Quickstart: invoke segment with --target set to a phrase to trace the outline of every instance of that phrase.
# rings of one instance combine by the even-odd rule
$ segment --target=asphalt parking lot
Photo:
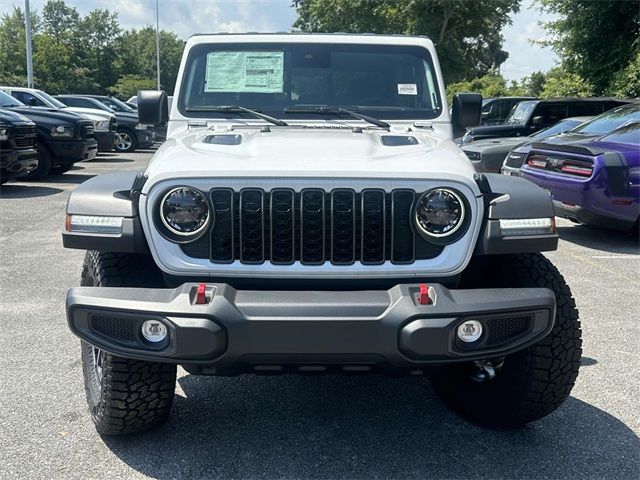
[[[214,378],[181,376],[171,420],[158,430],[129,438],[99,438],[86,411],[80,360],[79,340],[67,330],[63,304],[67,288],[78,285],[84,252],[62,249],[60,233],[67,197],[75,186],[100,173],[144,169],[152,151],[123,155],[101,155],[91,162],[78,164],[70,173],[37,183],[11,182],[0,189],[0,478],[110,478],[404,478],[563,478],[640,478],[640,320],[640,252],[637,241],[623,234],[576,226],[560,220],[561,246],[549,255],[572,286],[583,324],[584,354],[581,372],[571,397],[559,411],[537,423],[519,430],[493,431],[467,424],[445,408],[425,380],[378,377],[300,376]]]

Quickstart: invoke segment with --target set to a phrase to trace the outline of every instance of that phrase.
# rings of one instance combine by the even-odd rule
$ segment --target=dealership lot
[[[572,288],[581,315],[584,341],[583,365],[571,398],[555,414],[521,430],[491,431],[468,424],[446,409],[423,379],[328,376],[316,378],[292,376],[216,378],[181,376],[171,420],[159,430],[131,437],[101,439],[94,431],[84,400],[78,340],[67,330],[63,302],[68,287],[78,285],[84,252],[63,249],[60,236],[66,199],[75,186],[100,173],[143,169],[152,154],[151,150],[127,155],[105,154],[90,162],[78,164],[70,173],[37,183],[11,182],[0,190],[2,257],[0,264],[0,453],[0,478],[173,478],[182,476],[217,478],[639,478],[640,474],[640,418],[637,407],[640,396],[639,310],[640,254],[637,241],[620,233],[585,228],[560,220],[561,245],[558,251],[549,254]]]

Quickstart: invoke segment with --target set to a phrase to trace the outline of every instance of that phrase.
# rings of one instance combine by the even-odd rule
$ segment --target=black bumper
[[[27,150],[0,150],[0,178],[6,180],[22,176],[37,168],[38,162],[38,155],[36,149],[29,149]]]
[[[564,204],[558,200],[553,200],[554,209],[556,216],[568,219],[576,223],[601,227],[616,230],[627,232],[635,225],[635,220],[627,220],[606,216],[592,211],[578,205],[572,206]]]
[[[138,148],[146,148],[153,145],[155,142],[155,134],[154,130],[150,129],[136,129],[135,131],[137,142]]]
[[[227,375],[249,372],[260,373],[296,372],[408,370],[414,372],[430,365],[502,356],[523,348],[541,339],[552,329],[555,312],[555,296],[549,289],[504,289],[450,290],[438,284],[429,286],[431,305],[419,304],[419,284],[402,284],[387,290],[336,292],[332,291],[255,291],[237,290],[225,284],[207,284],[209,304],[195,304],[197,284],[190,283],[175,289],[138,289],[82,287],[70,289],[67,298],[67,316],[70,329],[81,338],[106,351],[123,357],[182,364],[193,373]],[[166,340],[156,345],[148,343],[140,333],[141,324],[148,319],[157,319],[166,325],[169,333]],[[468,318],[482,322],[484,333],[474,344],[466,344],[456,337],[457,327]]]
[[[95,158],[98,148],[97,141],[93,138],[89,138],[82,140],[56,141],[45,142],[46,144],[57,159],[66,161],[67,162],[78,162]]]
[[[116,136],[114,132],[94,132],[94,136],[97,142],[99,152],[109,152],[113,150]]]

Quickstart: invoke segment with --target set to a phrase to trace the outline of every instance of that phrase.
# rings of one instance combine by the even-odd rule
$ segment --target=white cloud
[[[554,66],[557,58],[555,53],[549,48],[541,46],[532,42],[539,42],[547,39],[547,33],[539,23],[552,20],[556,17],[541,12],[538,5],[530,1],[522,3],[520,12],[512,17],[513,24],[504,29],[503,33],[505,40],[503,48],[509,53],[509,58],[501,67],[501,72],[507,80],[519,80],[535,71],[546,71]]]

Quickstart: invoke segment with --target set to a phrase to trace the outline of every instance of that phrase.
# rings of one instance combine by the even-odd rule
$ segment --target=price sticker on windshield
[[[417,85],[415,84],[397,84],[398,92],[399,95],[417,95]]]
[[[284,52],[248,52],[236,51],[230,52],[221,51],[208,53],[205,77],[205,92],[236,93],[283,93]]]

